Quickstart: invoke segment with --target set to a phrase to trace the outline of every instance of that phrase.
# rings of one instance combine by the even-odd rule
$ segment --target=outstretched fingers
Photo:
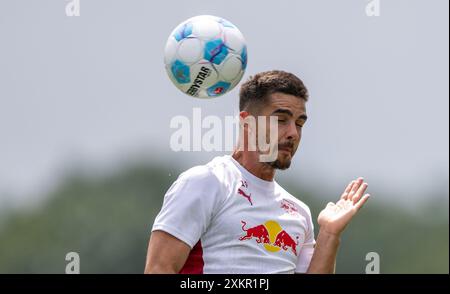
[[[352,187],[347,197],[348,200],[353,200],[353,198],[356,193],[360,187],[363,182],[364,179],[361,177],[359,177],[355,182]]]
[[[356,204],[361,198],[364,194],[368,186],[369,185],[365,182],[361,184],[361,185],[355,193],[352,198],[353,204]]]
[[[346,200],[348,197],[348,195],[352,188],[355,182],[354,180],[350,182],[342,194],[340,199],[342,199]]]
[[[362,207],[367,201],[370,197],[370,194],[366,194],[355,204],[355,208],[358,210],[362,208]]]

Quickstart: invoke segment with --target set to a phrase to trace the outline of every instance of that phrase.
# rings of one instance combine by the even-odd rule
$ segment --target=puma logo
[[[251,193],[247,194],[248,193],[244,192],[245,191],[243,190],[248,188],[248,185],[246,181],[242,180],[241,181],[241,186],[238,190],[238,194],[244,197],[248,200],[252,207],[253,205],[251,198]]]

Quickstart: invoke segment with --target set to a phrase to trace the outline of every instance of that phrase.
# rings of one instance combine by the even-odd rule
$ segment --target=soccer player
[[[336,257],[340,241],[340,237],[346,226],[370,196],[364,192],[368,187],[361,177],[350,182],[336,203],[330,202],[318,215],[319,232],[315,239],[312,219],[309,207],[282,188],[274,179],[276,170],[288,169],[301,140],[302,129],[307,119],[305,103],[308,99],[308,92],[302,81],[293,74],[282,71],[269,71],[255,75],[242,85],[239,96],[240,120],[252,116],[276,117],[278,124],[278,152],[275,160],[268,162],[260,161],[260,148],[253,150],[248,149],[249,125],[243,128],[245,142],[237,142],[245,148],[236,148],[232,154],[215,158],[205,165],[194,167],[182,173],[167,191],[162,208],[154,222],[148,248],[145,273],[334,273]]]

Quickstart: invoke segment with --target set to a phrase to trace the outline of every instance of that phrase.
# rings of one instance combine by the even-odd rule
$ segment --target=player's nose
[[[300,138],[300,130],[297,126],[295,122],[291,122],[288,126],[286,136],[288,140],[298,142]]]

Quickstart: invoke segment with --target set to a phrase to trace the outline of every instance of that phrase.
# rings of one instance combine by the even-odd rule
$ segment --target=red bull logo
[[[262,224],[246,229],[247,222],[241,221],[242,225],[242,229],[246,234],[238,239],[241,241],[243,241],[251,239],[255,239],[258,244],[263,244],[264,248],[268,251],[272,252],[276,252],[282,249],[282,250],[286,251],[291,250],[297,256],[297,245],[300,243],[298,242],[299,236],[296,237],[296,242],[276,221],[270,220]]]
[[[281,205],[280,207],[285,210],[288,214],[295,215],[299,215],[298,210],[295,204],[292,202],[286,199],[284,199],[281,201]]]
[[[241,221],[243,225],[242,226],[242,230],[247,233],[246,234],[246,235],[239,238],[240,241],[246,240],[250,239],[255,238],[257,243],[261,243],[270,244],[269,232],[268,232],[267,228],[263,225],[258,225],[254,227],[247,229],[245,229],[246,223],[245,221]]]
[[[273,245],[279,247],[284,250],[286,251],[290,248],[293,252],[296,256],[297,254],[296,248],[298,244],[298,239],[299,237],[297,235],[297,241],[293,241],[295,240],[284,230],[283,230],[277,234],[276,239]]]

